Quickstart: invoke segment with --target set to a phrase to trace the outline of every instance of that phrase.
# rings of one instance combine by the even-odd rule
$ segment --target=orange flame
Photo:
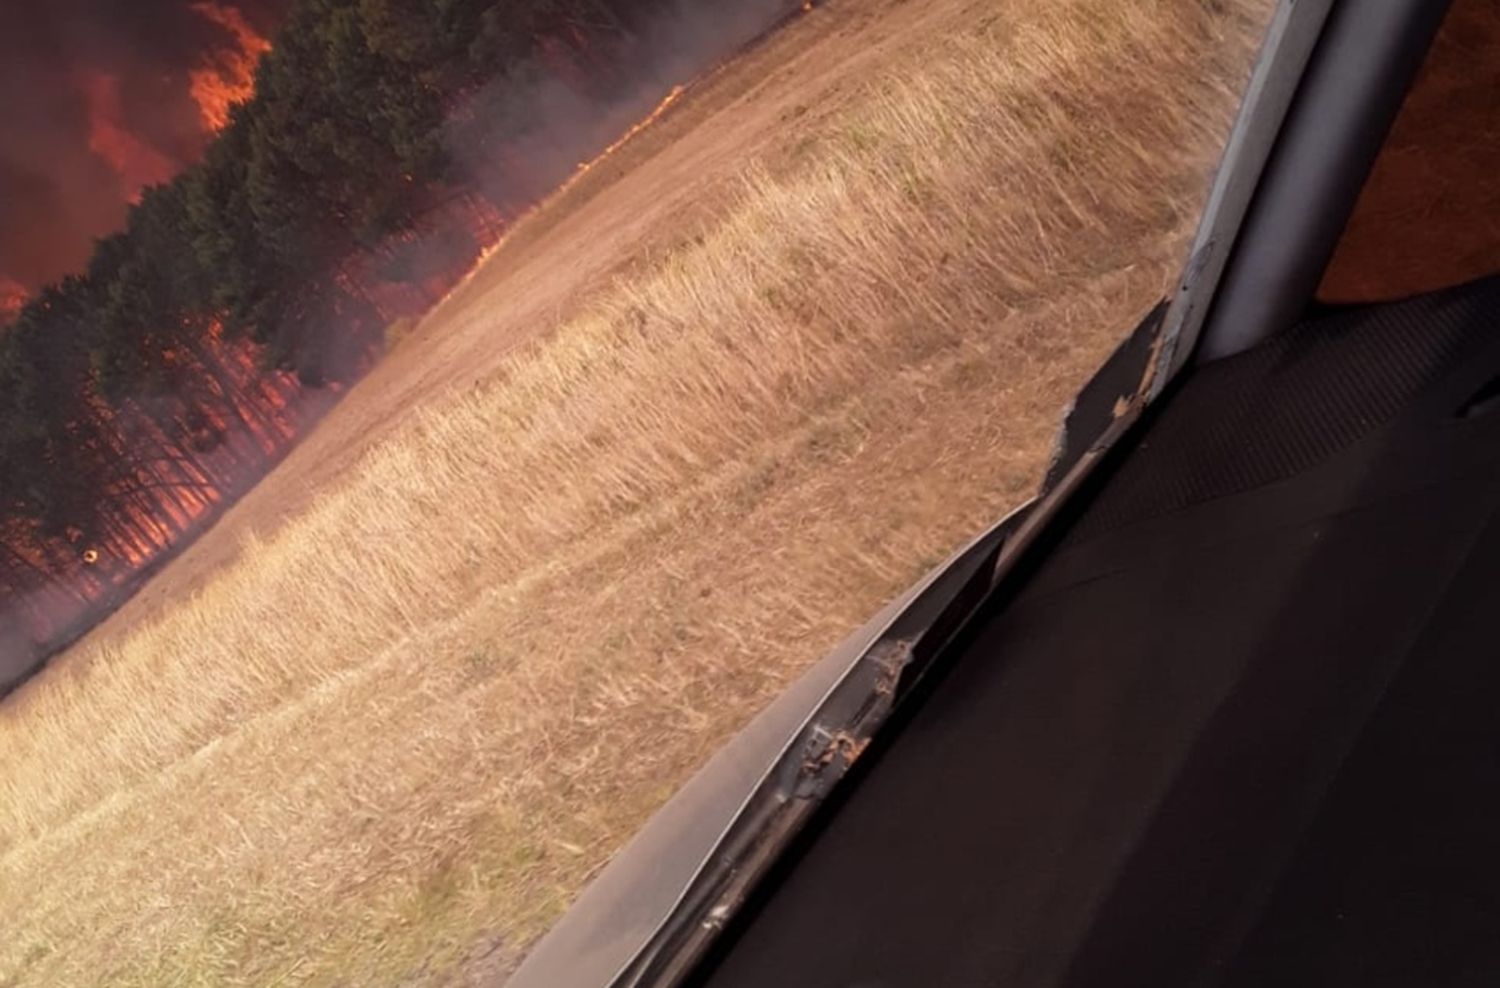
[[[29,294],[22,285],[0,274],[0,325],[7,323],[17,315],[24,306]]]
[[[105,73],[85,73],[80,81],[86,99],[89,122],[89,149],[109,164],[118,176],[124,194],[133,202],[138,202],[140,191],[145,186],[166,181],[176,172],[176,164],[166,154],[128,129],[124,119],[118,77]]]
[[[658,121],[684,94],[687,87],[682,85],[676,85],[650,114],[630,127],[623,135],[590,161],[579,164],[575,173],[575,178],[585,173],[616,152],[640,133]],[[569,182],[561,188],[568,188]]]
[[[190,73],[190,92],[199,109],[200,118],[206,130],[215,133],[228,124],[231,106],[245,101],[253,94],[255,69],[259,61],[271,48],[269,41],[254,30],[235,7],[208,0],[192,4],[194,11],[223,28],[235,37],[238,46],[211,53],[206,64]]]
[[[618,139],[589,161],[579,163],[573,173],[547,197],[547,202],[555,199],[570,190],[591,170],[659,120],[687,91],[688,85],[676,85],[648,115],[634,124]],[[506,242],[506,231],[502,230],[501,234],[478,254],[466,272],[457,280],[433,309],[440,307],[471,281],[478,272]],[[536,204],[521,215],[529,215],[543,204]]]

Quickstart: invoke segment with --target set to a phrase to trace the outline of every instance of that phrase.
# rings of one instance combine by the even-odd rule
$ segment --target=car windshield
[[[1048,465],[1058,421],[1077,390],[1167,289],[1180,267],[1273,6],[1272,0],[925,0],[64,0],[35,4],[0,3],[0,917],[0,985],[448,985],[489,983],[511,970],[611,856],[722,744],[840,640],[975,534],[1028,498]]]

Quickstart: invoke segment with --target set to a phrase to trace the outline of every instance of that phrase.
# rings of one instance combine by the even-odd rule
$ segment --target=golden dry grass
[[[590,300],[582,313],[518,354],[495,380],[422,409],[301,517],[259,542],[189,602],[48,672],[0,711],[0,985],[445,984],[461,973],[502,968],[556,917],[574,892],[727,735],[867,614],[1034,484],[1063,402],[1164,285],[1181,252],[1257,38],[1263,2],[1015,0],[930,41],[792,148],[775,170],[747,163],[732,203],[696,236]]]

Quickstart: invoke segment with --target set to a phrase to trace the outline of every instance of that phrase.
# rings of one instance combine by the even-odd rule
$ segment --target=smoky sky
[[[209,132],[190,90],[192,72],[239,41],[221,17],[207,16],[204,8],[233,9],[260,34],[270,36],[291,0],[87,0],[0,0],[0,296],[16,285],[30,292],[84,266],[94,239],[121,227],[128,204],[144,182],[163,180],[200,156]]]

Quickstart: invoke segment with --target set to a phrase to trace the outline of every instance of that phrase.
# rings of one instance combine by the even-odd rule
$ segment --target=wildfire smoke
[[[29,295],[86,265],[93,241],[122,227],[128,206],[139,199],[142,186],[163,181],[198,159],[234,103],[251,95],[256,64],[269,48],[268,36],[293,0],[49,0],[46,4],[0,3],[0,217],[0,290],[13,281]]]
[[[34,595],[18,613],[38,651],[56,648],[61,630],[116,605],[118,598],[270,469],[315,415],[332,403],[305,391],[359,376],[373,358],[383,325],[426,312],[514,218],[571,186],[665,116],[701,76],[729,54],[801,7],[786,0],[748,0],[735,18],[674,8],[631,29],[591,33],[566,20],[534,38],[531,60],[446,104],[433,126],[464,178],[455,187],[405,172],[419,200],[405,226],[393,226],[379,243],[353,246],[325,272],[330,289],[314,319],[292,320],[286,337],[276,325],[227,332],[207,297],[152,310],[151,300],[173,296],[139,291],[148,304],[125,318],[162,322],[159,334],[143,323],[136,359],[154,362],[171,389],[137,389],[112,356],[73,372],[71,433],[91,436],[75,487],[91,492],[91,516],[52,518],[41,503],[3,537],[25,554],[11,554],[9,585],[22,590],[37,584],[36,573],[50,573],[53,600]],[[88,110],[87,148],[113,172],[123,197],[138,199],[144,186],[162,182],[196,156],[142,122],[139,79],[107,67],[78,71]],[[188,126],[200,137],[227,124],[234,104],[253,95],[257,62],[272,48],[238,8],[216,0],[199,0],[187,9],[222,37],[222,45],[200,48],[192,62]],[[143,258],[173,257],[184,206],[171,206],[182,186],[148,194],[121,244],[141,244]],[[115,329],[114,321],[85,296],[69,296],[88,280],[58,287],[35,311],[47,311],[53,297],[68,302],[56,310]],[[54,337],[45,316],[28,312],[15,339],[41,352]],[[105,268],[99,298],[110,298],[108,284],[131,285],[136,268]],[[282,153],[264,129],[254,130],[268,156]],[[295,78],[319,78],[302,65]]]
[[[85,72],[80,80],[80,86],[86,101],[88,116],[88,149],[106,162],[118,178],[122,195],[130,202],[138,202],[141,190],[146,186],[168,180],[181,165],[156,147],[146,138],[132,130],[124,115],[118,77],[109,73]]]

